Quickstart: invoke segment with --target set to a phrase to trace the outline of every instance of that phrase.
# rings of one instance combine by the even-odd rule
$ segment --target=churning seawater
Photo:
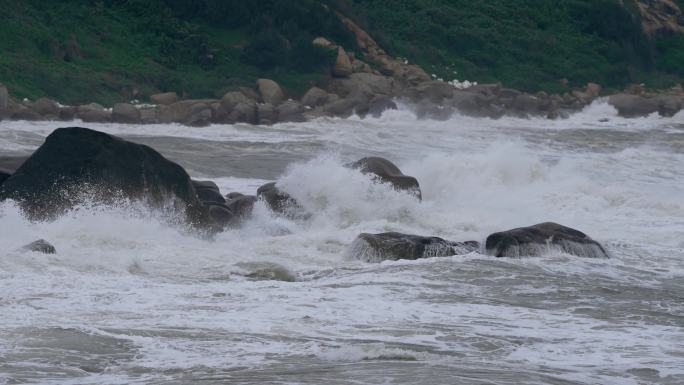
[[[607,104],[597,103],[565,120],[454,118],[442,122],[417,120],[409,110],[390,111],[378,119],[329,119],[267,127],[241,125],[198,128],[169,125],[84,124],[149,146],[184,166],[194,178],[215,180],[224,194],[233,191],[252,194],[261,184],[274,179],[313,215],[308,219],[290,220],[275,216],[259,203],[250,221],[209,241],[167,225],[158,216],[132,204],[106,208],[86,205],[50,223],[29,223],[11,203],[0,204],[0,383],[91,384],[171,383],[314,384],[684,384],[684,116],[622,119]],[[541,258],[497,259],[476,252],[465,256],[372,264],[351,259],[345,251],[358,233],[392,231],[437,236],[456,241],[483,240],[489,233],[551,220],[583,231],[607,246],[614,258],[597,260],[552,253]],[[420,181],[424,200],[420,203],[343,166],[347,162],[370,155],[383,156]],[[0,155],[27,154],[34,150],[59,123],[0,122]],[[11,251],[40,237],[54,243],[58,254],[48,255]],[[254,279],[273,270],[273,263],[285,267],[295,282]]]

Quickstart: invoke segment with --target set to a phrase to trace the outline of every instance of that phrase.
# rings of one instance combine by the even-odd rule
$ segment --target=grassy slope
[[[680,80],[684,74],[677,64],[684,58],[684,36],[649,40],[639,31],[639,20],[630,12],[618,6],[616,0],[492,0],[482,1],[460,0],[355,0],[356,5],[366,14],[369,27],[392,52],[403,55],[441,77],[487,81],[502,81],[509,86],[531,91],[541,88],[552,91],[563,90],[557,79],[568,78],[571,86],[581,86],[590,80],[612,87],[620,87],[631,82],[646,82],[655,87],[662,87]]]
[[[510,86],[527,90],[563,91],[558,79],[567,77],[573,87],[594,80],[610,87],[620,87],[626,83],[644,81],[653,86],[662,87],[681,80],[684,75],[684,35],[650,41],[635,31],[639,24],[631,15],[615,11],[613,0],[338,0],[342,5],[363,21],[380,43],[392,53],[423,65],[428,71],[446,79],[454,78],[486,81],[501,81]],[[223,26],[197,18],[172,17],[155,11],[133,12],[119,4],[135,4],[136,0],[0,0],[4,15],[0,28],[0,81],[8,86],[13,95],[32,98],[50,96],[67,103],[100,102],[106,104],[163,91],[176,91],[189,97],[217,97],[229,89],[252,84],[255,78],[264,76],[276,79],[292,94],[300,93],[312,83],[322,84],[327,78],[324,70],[301,72],[280,68],[262,70],[240,61],[241,49],[253,40],[254,31],[244,24]],[[186,40],[194,36],[204,37],[213,58],[208,65],[192,58],[193,42]],[[59,54],[73,38],[79,44],[82,57],[72,61],[63,60]],[[137,4],[155,3],[137,0]],[[168,34],[177,30],[184,33]]]
[[[190,23],[180,22],[180,26],[208,38],[208,44],[215,58],[210,66],[204,66],[192,60],[177,60],[173,52],[165,54],[159,36],[148,25],[152,22],[149,18],[123,11],[119,8],[99,5],[95,2],[34,0],[19,2],[0,0],[0,8],[6,13],[0,26],[0,81],[8,86],[13,96],[34,98],[48,95],[67,103],[82,103],[96,101],[107,104],[161,91],[176,91],[189,97],[220,97],[226,90],[253,83],[258,76],[268,76],[278,80],[293,93],[300,93],[313,81],[320,82],[324,80],[323,72],[301,73],[279,69],[263,71],[240,62],[241,48],[251,40],[245,29],[226,29],[199,22]],[[73,37],[77,41],[83,58],[72,61],[66,61],[55,56],[55,51],[62,50]],[[168,18],[159,22],[166,23]]]

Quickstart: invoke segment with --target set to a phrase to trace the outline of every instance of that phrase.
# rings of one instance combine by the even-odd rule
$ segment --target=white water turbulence
[[[0,384],[188,384],[625,384],[684,384],[684,116],[622,119],[606,103],[598,102],[566,120],[479,119],[457,116],[442,122],[417,120],[406,107],[374,119],[329,119],[265,127],[241,125],[198,128],[173,125],[131,125],[40,122],[0,122],[0,156],[30,154],[57,126],[82,125],[149,145],[186,168],[193,178],[215,181],[223,192],[255,193],[257,187],[275,179],[309,214],[292,219],[274,214],[260,201],[245,224],[206,240],[169,223],[168,218],[130,203],[109,207],[85,204],[52,222],[29,222],[12,202],[0,203]],[[542,257],[496,258],[475,251],[462,256],[370,263],[353,257],[349,247],[360,233],[396,232],[439,237],[452,241],[484,240],[489,233],[551,221],[581,230],[606,247],[612,259],[578,258],[550,248]],[[420,182],[422,202],[343,165],[366,156],[384,156]],[[54,244],[58,253],[49,255],[15,250],[41,237]]]

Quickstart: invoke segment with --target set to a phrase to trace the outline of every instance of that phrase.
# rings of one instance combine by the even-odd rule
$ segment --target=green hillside
[[[143,100],[152,92],[175,91],[187,97],[218,97],[228,90],[251,84],[258,77],[270,77],[280,82],[292,96],[297,95],[313,84],[325,85],[334,52],[311,45],[313,37],[325,36],[356,52],[354,39],[332,11],[339,10],[359,23],[390,53],[420,64],[429,72],[446,79],[458,78],[484,82],[501,81],[509,86],[529,91],[539,90],[560,91],[560,78],[567,78],[572,86],[594,81],[609,87],[620,87],[632,82],[644,82],[653,87],[664,87],[680,81],[684,75],[684,34],[649,39],[641,32],[638,15],[630,1],[623,8],[614,0],[491,0],[474,2],[469,0],[263,0],[248,2],[240,0],[0,0],[3,18],[0,28],[0,79],[15,96],[32,98],[49,96],[68,103],[99,102],[106,104],[136,98]]]

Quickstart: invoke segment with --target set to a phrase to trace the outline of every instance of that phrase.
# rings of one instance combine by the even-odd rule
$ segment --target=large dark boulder
[[[296,200],[286,193],[278,188],[275,182],[271,182],[262,186],[257,189],[257,198],[262,200],[270,207],[273,212],[285,215],[291,217],[301,217],[303,214],[303,210]]]
[[[479,243],[475,241],[470,241],[461,243],[448,241],[438,237],[429,237],[405,234],[394,232],[375,234],[364,233],[360,234],[352,244],[349,251],[351,257],[369,262],[379,262],[385,260],[395,260],[404,259],[413,260],[423,258],[452,256],[466,254],[479,249]]]
[[[142,202],[154,208],[162,208],[182,216],[193,224],[202,224],[206,213],[198,198],[187,173],[181,166],[168,160],[150,147],[133,143],[111,135],[81,127],[58,128],[46,138],[45,143],[32,154],[0,188],[0,200],[11,199],[16,200],[31,219],[52,219],[87,199],[97,203],[114,204],[121,198]]]
[[[0,185],[12,175],[28,158],[28,156],[0,156]]]
[[[398,190],[406,191],[421,199],[421,191],[417,179],[411,176],[404,175],[398,167],[388,160],[380,157],[366,157],[350,164],[351,167],[359,170],[365,174],[374,174],[383,183],[388,183],[392,185]]]
[[[486,251],[490,256],[503,257],[540,256],[549,250],[555,248],[569,254],[585,257],[606,258],[610,256],[603,246],[580,231],[551,222],[546,222],[527,227],[518,228],[492,234],[486,238]]]

